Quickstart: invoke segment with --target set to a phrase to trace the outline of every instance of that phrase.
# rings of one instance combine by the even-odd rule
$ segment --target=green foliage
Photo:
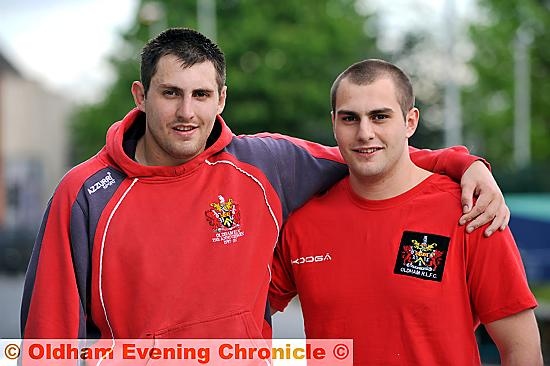
[[[537,284],[532,286],[532,290],[540,304],[541,301],[542,302],[546,304],[550,304],[550,284],[546,283],[542,283],[544,284]]]
[[[433,29],[422,29],[416,28],[403,34],[402,39],[392,45],[391,56],[386,59],[402,68],[405,73],[409,76],[413,85],[415,96],[415,105],[420,111],[420,118],[418,126],[414,134],[409,140],[409,145],[421,148],[435,149],[444,147],[443,113],[445,92],[443,83],[439,75],[438,64],[431,61],[442,58],[441,48],[435,39]]]
[[[228,67],[228,99],[223,116],[235,133],[252,133],[266,131],[286,133],[327,143],[331,142],[329,90],[332,82],[341,71],[350,64],[366,57],[380,57],[376,49],[374,35],[367,35],[364,30],[369,18],[358,14],[355,10],[355,0],[290,0],[268,1],[242,0],[217,1],[217,42],[225,53]],[[74,117],[73,134],[75,161],[80,161],[92,155],[104,144],[106,130],[111,123],[122,118],[133,105],[130,90],[131,82],[139,78],[138,58],[140,49],[149,37],[152,26],[141,24],[137,13],[134,26],[123,35],[127,47],[112,59],[117,78],[101,103],[82,107]],[[164,5],[167,27],[182,26],[197,28],[196,11],[196,0],[165,0],[160,2]]]
[[[550,176],[548,173],[550,170],[550,162],[536,162],[524,168],[519,169],[512,167],[496,169],[492,170],[503,192],[548,192],[550,189]]]
[[[531,86],[531,115],[532,127],[531,134],[533,163],[535,167],[550,158],[550,115],[548,107],[550,103],[550,50],[547,45],[550,44],[550,0],[479,0],[480,5],[487,13],[487,20],[470,27],[471,38],[476,48],[475,55],[471,63],[477,75],[478,81],[464,92],[464,121],[467,140],[476,142],[476,152],[480,153],[491,161],[496,170],[509,171],[513,169],[514,80],[514,40],[518,27],[522,26],[532,34],[533,40],[530,50]]]

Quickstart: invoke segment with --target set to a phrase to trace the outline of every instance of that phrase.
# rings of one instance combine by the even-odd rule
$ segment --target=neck
[[[145,148],[145,140],[143,136],[138,140],[136,147],[135,155],[134,160],[141,165],[147,166],[150,165],[147,161],[146,157]]]
[[[146,166],[177,166],[191,160],[201,153],[199,151],[195,156],[182,158],[180,159],[174,158],[164,151],[154,143],[150,143],[152,137],[151,137],[146,134],[139,139],[136,146],[136,150],[134,160],[141,165]]]
[[[415,187],[432,174],[432,173],[416,166],[410,159],[408,153],[405,159],[401,159],[401,161],[389,170],[378,175],[363,177],[357,175],[350,171],[350,185],[354,192],[365,199],[374,200],[380,200],[392,198],[402,194]]]

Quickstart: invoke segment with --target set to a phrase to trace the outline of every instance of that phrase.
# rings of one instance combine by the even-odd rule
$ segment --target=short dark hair
[[[218,46],[204,35],[194,30],[187,28],[172,28],[164,31],[154,38],[149,41],[143,48],[141,54],[141,81],[144,86],[144,91],[147,95],[153,75],[156,73],[159,59],[163,56],[168,55],[174,55],[181,61],[184,67],[189,67],[202,62],[209,61],[213,63],[216,71],[216,78],[219,92],[224,87],[226,78],[226,67],[224,54]]]
[[[411,82],[408,76],[397,66],[386,61],[377,59],[368,59],[356,63],[350,66],[336,78],[331,88],[331,102],[332,112],[335,113],[336,97],[337,91],[342,80],[347,79],[351,82],[357,85],[368,85],[383,77],[388,77],[392,79],[396,87],[397,99],[402,111],[404,118],[409,110],[414,107],[415,99]]]

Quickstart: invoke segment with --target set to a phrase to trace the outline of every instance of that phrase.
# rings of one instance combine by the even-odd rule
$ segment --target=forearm
[[[496,344],[500,354],[502,366],[543,366],[539,331],[533,310],[526,310],[513,315],[487,324],[486,327],[488,332]]]
[[[460,181],[463,174],[469,168],[473,162],[480,160],[484,162],[489,168],[489,164],[481,158],[473,155],[470,155],[467,148],[463,146],[456,146],[437,150],[419,149],[411,146],[409,149],[411,159],[417,166],[435,173],[443,174],[447,175],[457,182]]]
[[[540,351],[540,347],[533,347],[529,349],[521,347],[514,347],[513,349],[500,351],[501,363],[502,366],[542,366],[543,362],[542,355]]]

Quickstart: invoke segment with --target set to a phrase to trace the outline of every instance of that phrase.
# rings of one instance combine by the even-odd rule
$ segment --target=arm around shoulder
[[[435,173],[444,174],[450,177],[455,181],[459,181],[464,173],[470,166],[474,162],[482,159],[474,155],[470,155],[468,149],[463,146],[455,146],[436,150],[424,149],[420,149],[410,146],[409,151],[412,160],[415,164],[423,169],[431,171]]]
[[[467,229],[469,233],[489,222],[489,226],[485,231],[485,235],[489,236],[497,230],[504,230],[509,221],[510,213],[501,191],[490,170],[490,165],[483,159],[470,154],[464,146],[456,146],[438,150],[420,150],[413,147],[409,147],[411,159],[417,166],[433,172],[447,175],[454,180],[461,183],[463,215],[460,220],[461,225],[469,223]],[[473,204],[475,197],[479,197],[477,201]]]
[[[532,309],[528,309],[502,319],[491,322],[485,325],[488,332],[498,348],[503,366],[542,366],[543,364],[539,331],[534,313]]]

